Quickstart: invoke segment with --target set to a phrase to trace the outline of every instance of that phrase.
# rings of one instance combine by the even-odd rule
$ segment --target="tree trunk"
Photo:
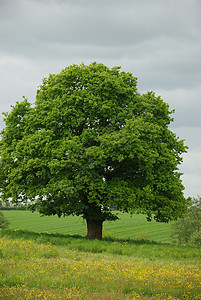
[[[95,238],[99,239],[102,239],[102,227],[103,221],[97,220],[86,220],[87,224],[87,233],[86,238],[95,239]]]

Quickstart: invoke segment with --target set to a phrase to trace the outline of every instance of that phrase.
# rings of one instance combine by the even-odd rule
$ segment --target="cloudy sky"
[[[51,73],[59,73],[63,67],[73,64],[88,63],[94,61],[101,62],[110,67],[115,66],[121,66],[122,70],[132,72],[134,76],[138,77],[138,87],[140,94],[152,90],[169,104],[171,109],[176,109],[174,116],[175,120],[171,128],[189,147],[188,153],[184,155],[184,161],[180,169],[184,174],[182,178],[186,196],[194,196],[201,195],[201,56],[201,0],[73,0],[0,0],[0,112],[10,111],[10,105],[22,100],[22,96],[26,96],[30,102],[34,102],[37,88],[41,83],[43,77],[47,77]],[[4,127],[2,114],[0,116],[0,129]]]

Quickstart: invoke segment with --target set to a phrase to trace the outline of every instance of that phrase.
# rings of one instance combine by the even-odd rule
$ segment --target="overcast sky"
[[[0,0],[0,112],[10,111],[10,105],[22,100],[22,96],[26,96],[30,102],[34,102],[37,88],[41,83],[43,77],[47,77],[51,73],[58,73],[65,67],[72,64],[89,63],[93,61],[101,62],[110,67],[115,66],[121,66],[123,71],[128,71],[138,78],[138,87],[140,94],[152,90],[169,104],[171,109],[176,109],[174,116],[175,120],[170,129],[181,138],[186,140],[185,144],[189,146],[188,153],[184,155],[184,161],[179,169],[185,173],[182,177],[186,196],[194,196],[201,195],[201,56],[201,0],[84,0]],[[4,127],[2,114],[0,116],[0,129]]]

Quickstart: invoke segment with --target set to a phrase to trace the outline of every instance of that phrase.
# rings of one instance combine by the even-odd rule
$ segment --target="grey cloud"
[[[189,127],[187,126],[175,127],[172,123],[171,130],[176,133],[177,136],[181,139],[185,140],[185,145],[189,147],[188,153],[184,155],[187,156],[195,150],[199,153],[200,153],[200,159],[201,157],[201,141],[200,136],[201,130],[201,126],[193,126]]]
[[[191,173],[184,173],[186,174],[182,176],[182,180],[184,187],[185,185],[184,195],[187,197],[196,197],[201,194],[200,191],[200,175],[194,175],[196,174],[189,172]]]
[[[176,108],[175,120],[171,127],[180,138],[186,139],[186,143],[190,148],[189,153],[185,155],[182,167],[185,172],[184,181],[188,193],[198,192],[200,187],[201,173],[194,167],[201,151],[201,142],[200,138],[201,126],[200,116],[201,106],[201,53],[201,0],[195,0],[139,0],[42,0],[0,0],[0,83],[0,112],[9,110],[11,104],[21,100],[23,95],[28,97],[29,101],[34,102],[37,87],[41,82],[43,77],[47,77],[49,73],[57,73],[70,64],[83,62],[87,64],[93,61],[102,62],[110,67],[115,66],[122,66],[122,70],[132,72],[134,76],[138,77],[138,88],[141,93],[152,90],[170,104],[171,109]],[[0,118],[0,129],[4,126]]]
[[[148,89],[156,85],[160,88],[171,88],[195,84],[199,81],[200,60],[200,47],[198,43],[200,35],[197,25],[196,1],[147,1],[76,1],[16,1],[8,1],[1,2],[8,6],[2,6],[2,24],[0,33],[2,42],[1,53],[5,55],[14,55],[19,57],[34,58],[36,62],[45,63],[54,60],[57,64],[61,61],[68,60],[69,56],[73,62],[88,61],[89,56],[93,60],[99,59],[103,61],[108,59],[116,64],[121,64],[130,71],[132,69],[138,74],[143,76],[143,81]],[[193,76],[192,80],[188,80],[187,76]],[[183,3],[181,12],[180,3]]]
[[[170,91],[160,90],[156,92],[158,95],[162,95],[162,97],[165,101],[169,103],[170,107],[170,109],[175,109],[175,113],[173,116],[175,120],[174,121],[174,125],[175,127],[184,128],[185,126],[187,132],[187,125],[191,133],[191,137],[192,136],[196,137],[196,135],[199,136],[199,135],[197,130],[195,135],[195,129],[193,129],[197,127],[200,128],[200,133],[201,131],[201,120],[200,116],[201,108],[201,101],[200,97],[201,93],[201,83],[200,85],[196,87],[198,88],[188,89],[188,87],[181,89],[175,89]],[[198,141],[200,141],[200,139],[198,136]]]
[[[129,62],[128,69],[132,65],[142,74],[146,81],[149,84],[148,89],[153,88],[159,88],[168,90],[171,89],[183,87],[194,87],[200,84],[201,72],[201,61],[200,57],[201,49],[201,45],[197,43],[188,44],[190,42],[183,40],[174,40],[173,38],[159,37],[155,39],[146,41],[145,42],[134,47],[127,48],[125,53],[126,61]]]
[[[188,155],[184,155],[185,164],[185,168],[183,165],[183,171],[187,173],[190,167],[193,175],[199,176],[200,175],[201,165],[201,157],[200,152],[201,154],[201,148],[195,148],[197,149],[189,150],[189,151]]]
[[[188,196],[192,196],[197,197],[195,196],[200,195],[200,179],[201,159],[201,147],[199,147],[192,150],[187,151],[189,153],[184,155],[184,159],[183,163],[180,168],[180,172],[184,173],[183,178],[183,183],[185,187],[185,195]]]
[[[185,140],[185,144],[189,147],[188,151],[183,156],[183,163],[180,165],[179,170],[183,173],[182,180],[185,187],[185,195],[186,197],[191,196],[196,197],[197,195],[201,195],[201,188],[200,190],[201,182],[201,139],[200,141],[201,126],[191,127],[186,126],[180,127],[176,127],[172,126],[172,131],[176,133],[179,138]]]
[[[109,1],[105,2],[95,1],[68,1],[64,2],[56,1],[50,1],[47,6],[47,1],[31,1],[16,1],[11,8],[7,11],[8,17],[3,19],[5,29],[1,32],[6,50],[10,49],[10,44],[15,42],[17,46],[15,51],[23,47],[25,51],[38,43],[43,44],[49,43],[53,40],[62,44],[109,46],[136,45],[144,40],[148,40],[158,36],[171,36],[177,38],[177,36],[188,36],[191,40],[193,35],[197,36],[197,31],[192,34],[192,28],[195,28],[194,23],[188,22],[190,17],[194,12],[187,0],[183,2],[187,4],[182,6],[182,14],[180,14],[180,1],[168,2],[164,6],[164,1],[123,1]],[[6,34],[4,34],[5,30],[6,25]]]

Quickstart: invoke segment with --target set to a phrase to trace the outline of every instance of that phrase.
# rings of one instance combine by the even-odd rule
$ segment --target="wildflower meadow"
[[[45,235],[50,237],[48,242],[42,239],[37,241],[37,235],[31,239],[24,238],[22,233],[16,231],[16,235],[9,234],[9,230],[2,230],[0,241],[0,299],[190,299],[195,300],[201,299],[201,269],[199,251],[198,247],[183,248],[183,256],[173,256],[174,249],[182,246],[160,244],[156,245],[156,256],[151,255],[151,251],[154,250],[154,244],[140,243],[134,244],[127,242],[117,241],[87,241],[80,239],[88,250],[84,251],[79,247],[72,248],[73,240],[77,246],[79,238],[74,237],[70,239],[66,236],[66,244],[62,244],[62,240],[55,245],[56,241],[50,233]],[[123,248],[128,249],[130,248],[129,255],[119,254],[112,253],[112,249],[119,249]],[[105,246],[100,254],[98,250],[94,252],[94,243],[101,245],[102,242]],[[157,259],[157,254],[164,250],[165,254]],[[92,250],[90,253],[90,245]]]

